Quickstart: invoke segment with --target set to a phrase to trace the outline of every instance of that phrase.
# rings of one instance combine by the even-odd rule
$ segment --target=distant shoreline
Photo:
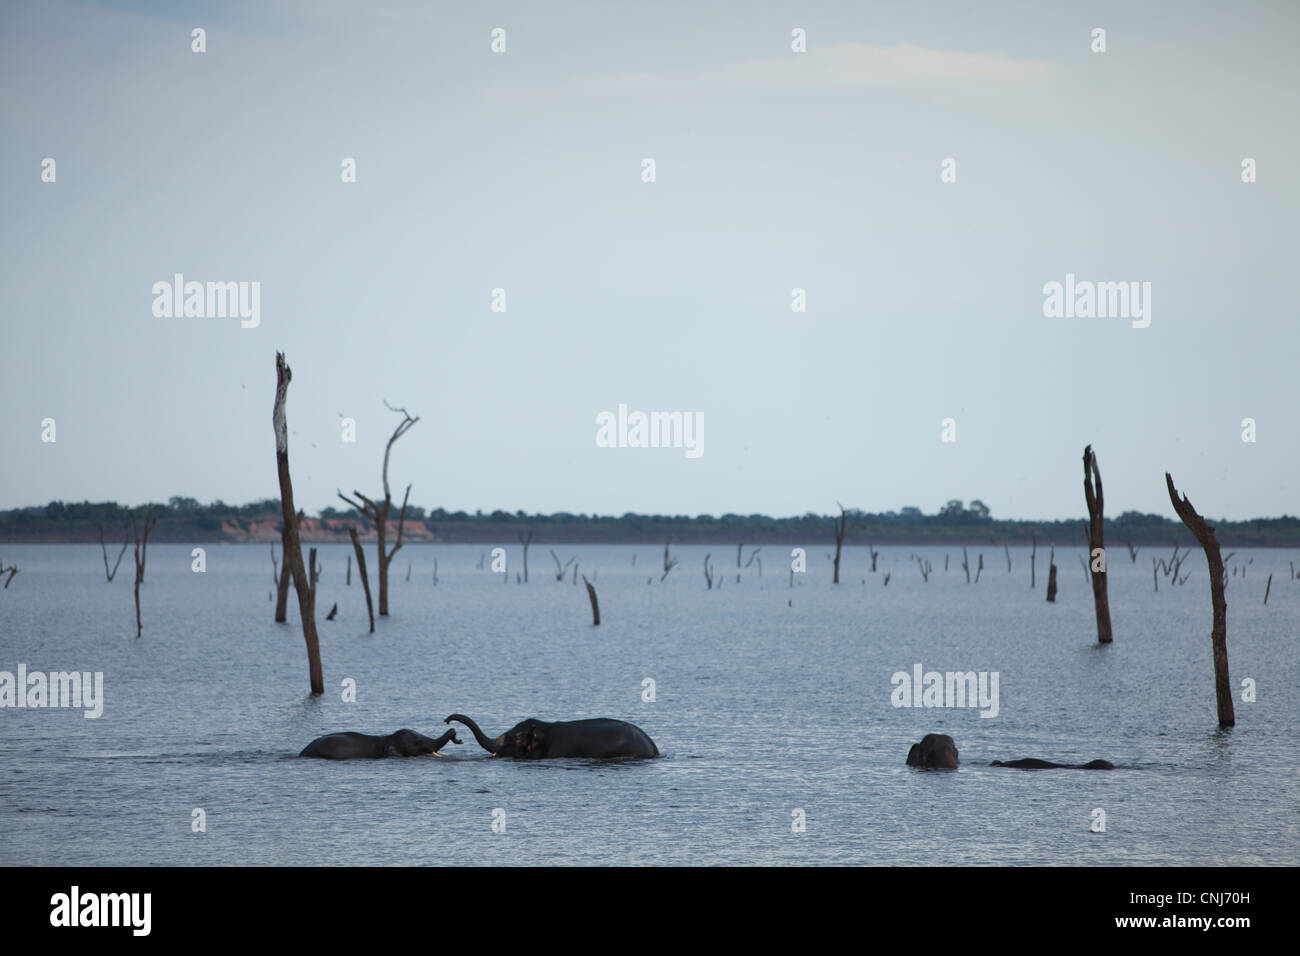
[[[533,548],[556,544],[699,544],[737,546],[834,544],[834,517],[810,514],[780,519],[763,515],[671,516],[626,514],[620,517],[569,514],[529,515],[501,511],[474,514],[410,508],[403,528],[403,543],[496,544],[514,545],[531,530]],[[1049,521],[996,520],[980,512],[950,510],[930,516],[907,508],[904,513],[873,514],[850,510],[845,545],[1030,546],[1035,534],[1040,548],[1084,546],[1084,518]],[[190,499],[172,499],[172,505],[153,505],[157,521],[149,540],[160,543],[279,543],[281,523],[278,500],[266,500],[242,506],[200,505]],[[0,544],[99,543],[102,523],[105,545],[118,550],[130,527],[130,510],[115,503],[51,503],[47,505],[0,512]],[[1180,522],[1157,515],[1127,512],[1105,521],[1106,543],[1110,548],[1195,546],[1193,537]],[[1212,521],[1222,547],[1300,547],[1300,518],[1285,516],[1247,521]],[[350,542],[348,528],[355,527],[362,540],[374,541],[375,531],[369,520],[327,507],[320,515],[302,519],[301,540],[311,544]],[[388,543],[396,542],[399,506],[394,505],[388,524]],[[136,508],[137,521],[144,508]]]

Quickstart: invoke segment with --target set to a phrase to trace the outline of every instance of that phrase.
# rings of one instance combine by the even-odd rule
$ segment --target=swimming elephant
[[[1085,764],[1063,764],[1046,761],[1035,758],[1025,758],[1006,762],[994,760],[989,766],[996,766],[1023,769],[1097,769],[1106,770],[1115,769],[1114,765],[1101,759],[1091,761]]]
[[[336,733],[320,737],[308,744],[298,756],[330,759],[377,758],[414,756],[435,753],[441,750],[449,741],[456,744],[462,743],[453,730],[448,731],[436,740],[408,729],[400,729],[392,734],[379,736],[350,732]]]
[[[574,757],[597,758],[630,757],[654,757],[660,755],[657,746],[641,729],[625,721],[608,718],[601,718],[555,722],[547,722],[532,718],[522,721],[496,738],[488,738],[471,718],[453,713],[444,722],[458,721],[470,729],[481,746],[495,756],[531,759]]]
[[[951,736],[939,734],[927,734],[919,743],[911,746],[906,762],[907,765],[933,769],[956,769],[958,765],[958,750]]]

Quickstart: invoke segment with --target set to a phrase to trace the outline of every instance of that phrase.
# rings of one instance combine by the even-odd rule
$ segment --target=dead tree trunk
[[[582,577],[587,590],[591,605],[593,617],[593,626],[598,626],[600,623],[600,619],[598,603],[596,592],[592,584],[587,579],[584,574]]]
[[[1032,532],[1031,569],[1031,589],[1036,589],[1036,531]]]
[[[555,577],[558,583],[562,583],[567,574],[569,566],[575,563],[576,558],[571,558],[562,565],[557,555],[553,549],[548,549],[556,565]],[[576,584],[576,578],[574,583]]]
[[[834,528],[836,543],[833,570],[833,583],[838,585],[842,546],[847,527],[847,513],[843,506],[837,501],[841,514],[839,518],[834,520]]]
[[[1180,497],[1170,474],[1166,472],[1167,490],[1175,510],[1182,521],[1192,532],[1204,550],[1209,568],[1213,613],[1212,638],[1218,715],[1220,727],[1229,727],[1235,725],[1235,719],[1226,646],[1226,605],[1223,568],[1220,549],[1214,531],[1195,510],[1185,494]]]
[[[970,583],[970,573],[967,550],[965,546],[963,546],[963,558],[962,567],[965,573],[967,583]]]
[[[288,594],[291,581],[291,575],[288,561],[284,560],[280,569],[280,577],[277,587],[277,597],[274,621],[284,624],[287,620],[287,606]],[[287,554],[287,536],[282,526],[282,554]],[[298,518],[301,519],[303,513],[299,512]]]
[[[352,560],[351,555],[347,555],[347,564],[345,585],[350,587],[351,579],[351,574]]]
[[[661,577],[661,582],[665,579],[671,570],[679,563],[678,559],[670,558],[669,547],[670,541],[666,540],[665,545],[663,563],[663,573]]]
[[[713,584],[713,570],[710,564],[710,554],[706,554],[704,561],[704,577],[705,575],[708,590],[712,590]]]
[[[982,556],[982,552],[978,556],[978,563],[976,575],[975,579],[975,583],[978,583],[980,575],[982,572],[984,566]]]
[[[1008,570],[1008,574],[1010,574],[1012,570],[1012,563],[1011,558],[1009,552],[1009,547],[1004,541],[1004,549],[1006,557],[1007,566]]]
[[[365,596],[369,620],[370,633],[374,633],[374,617],[373,606],[363,550],[355,527],[349,527],[349,532],[357,560],[357,565]]]
[[[1047,601],[1055,603],[1057,591],[1057,568],[1054,563],[1054,545],[1049,553],[1049,576],[1047,588]]]
[[[1099,643],[1111,643],[1113,638],[1108,601],[1103,525],[1103,514],[1104,502],[1102,484],[1095,456],[1089,444],[1083,454],[1085,497],[1089,513],[1088,539],[1089,543],[1089,567],[1094,598]]]
[[[16,565],[5,567],[2,561],[0,561],[0,576],[7,574],[8,576],[5,582],[4,589],[7,589],[14,576],[20,570]]]
[[[131,518],[132,531],[135,538],[134,557],[135,571],[134,598],[137,623],[137,638],[141,637],[142,633],[140,602],[140,587],[144,580],[145,566],[147,554],[147,542],[150,531],[156,520],[153,515],[152,506],[148,506],[145,514],[143,538],[136,528],[134,513],[130,512]]]
[[[317,549],[313,547],[309,549],[309,559],[308,563],[310,580],[310,587],[313,605],[315,601],[317,583],[320,575],[320,569],[317,563]]]
[[[387,525],[392,503],[388,474],[390,456],[392,445],[419,421],[419,416],[412,418],[404,408],[394,408],[385,401],[384,406],[391,411],[402,413],[403,418],[388,441],[384,455],[382,472],[384,495],[382,503],[374,501],[354,489],[354,494],[360,503],[338,492],[338,497],[372,521],[376,529],[378,558],[379,588],[379,616],[388,616],[388,568],[393,557],[402,546],[405,513],[409,499],[410,483],[407,487],[399,517],[397,540],[391,550],[387,550]]]
[[[528,548],[533,536],[533,532],[530,528],[523,533],[517,534],[517,538],[521,543],[523,551],[523,582],[528,583],[528,569],[527,560]]]
[[[288,435],[286,415],[287,390],[291,380],[291,371],[282,353],[276,352],[277,385],[273,410],[273,423],[276,441],[276,455],[283,519],[286,529],[284,561],[290,571],[298,597],[301,623],[308,656],[311,692],[314,697],[324,693],[324,686],[314,608],[314,590],[303,564],[298,522],[294,503],[288,455]]]
[[[1271,583],[1272,573],[1270,573],[1268,579],[1266,587],[1266,591],[1263,602],[1266,607],[1269,595],[1271,589]]]
[[[104,536],[104,530],[103,523],[100,521],[100,538],[104,564],[108,583],[112,582],[118,569],[130,541],[129,533],[125,538],[120,552],[111,570],[109,569],[108,560]]]

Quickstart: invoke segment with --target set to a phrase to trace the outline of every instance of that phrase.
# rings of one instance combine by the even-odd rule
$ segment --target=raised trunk
[[[504,741],[504,734],[495,738],[488,738],[473,720],[463,715],[453,714],[446,718],[445,722],[458,721],[470,729],[478,743],[487,751],[495,755],[500,751]]]

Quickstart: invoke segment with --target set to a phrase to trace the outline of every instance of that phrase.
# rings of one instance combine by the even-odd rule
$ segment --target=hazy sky
[[[378,491],[383,444],[397,421],[382,398],[422,417],[393,450],[392,483],[426,508],[624,513],[829,513],[836,500],[874,512],[980,497],[998,518],[1081,515],[1082,446],[1095,444],[1111,515],[1132,509],[1172,515],[1162,479],[1167,468],[1203,513],[1234,518],[1300,512],[1300,330],[1296,329],[1298,6],[1292,3],[506,3],[76,3],[0,3],[0,395],[0,508],[82,498],[137,503],[178,494],[236,502],[278,495],[271,418],[277,348],[295,370],[287,407],[297,501],[310,511],[334,503],[334,489]],[[1081,280],[1151,282],[1151,326],[1119,318],[1045,318],[1043,286],[1073,273]],[[177,272],[188,280],[260,282],[260,320],[154,317],[152,286]],[[596,447],[596,415],[618,408],[703,413],[703,451]],[[357,442],[343,442],[339,416],[356,419]],[[341,182],[343,158],[356,159],[357,183]],[[955,158],[957,182],[941,183],[941,161]],[[1242,183],[1244,157],[1256,159],[1258,182]],[[793,288],[806,289],[807,313],[791,311]],[[191,52],[193,28],[206,30],[206,53]],[[1091,51],[1093,28],[1106,29],[1106,53]],[[791,51],[793,29],[806,30],[807,53]],[[939,440],[946,417],[956,419],[956,443]],[[1245,417],[1256,419],[1257,442],[1241,441]],[[43,419],[56,420],[56,442],[41,442]],[[44,158],[56,160],[56,182],[41,182]],[[506,289],[506,312],[491,311],[494,288]],[[505,29],[506,53],[490,50],[495,27]],[[656,182],[642,182],[642,159],[654,158]]]

